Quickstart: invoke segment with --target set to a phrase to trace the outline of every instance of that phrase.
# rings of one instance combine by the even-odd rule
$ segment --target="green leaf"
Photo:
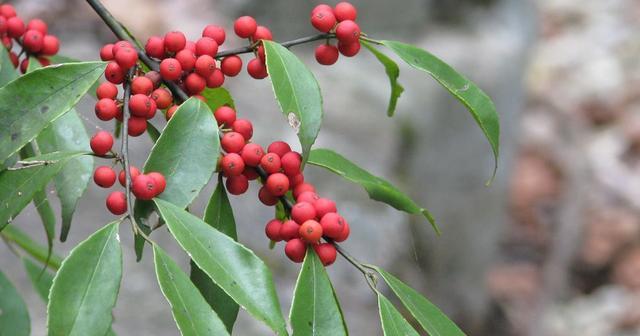
[[[376,270],[404,305],[426,331],[432,336],[446,336],[465,335],[465,333],[456,326],[447,316],[428,300],[419,293],[399,280],[391,274],[376,266],[370,266]]]
[[[61,207],[62,225],[60,235],[60,240],[65,241],[71,225],[73,215],[78,202],[86,190],[92,175],[94,161],[92,156],[82,156],[70,160],[54,179],[57,195],[60,200]],[[89,145],[89,137],[81,118],[75,109],[71,109],[67,113],[56,120],[48,127],[41,132],[37,139],[38,144],[43,153],[49,153],[57,151],[90,151]]]
[[[156,206],[172,234],[197,265],[220,287],[241,306],[254,317],[264,322],[279,335],[287,335],[286,326],[283,318],[270,271],[261,259],[256,256],[253,252],[226,235],[179,207],[161,199],[155,198]]]
[[[208,107],[213,111],[222,106],[227,106],[235,108],[234,100],[228,90],[224,88],[220,87],[221,88],[208,88],[204,90],[201,94],[206,100]]]
[[[302,147],[303,163],[307,161],[310,150],[317,137],[320,130],[323,116],[322,97],[317,81],[313,75],[297,56],[278,43],[264,40],[263,43],[265,48],[267,68],[276,97],[283,113],[289,123],[296,131]]]
[[[182,335],[186,336],[193,335],[229,335],[223,323],[200,294],[197,289],[188,277],[170,257],[158,246],[154,244],[153,246],[155,267],[159,285],[164,295],[171,306],[174,319]]]
[[[495,176],[498,163],[500,130],[499,117],[492,101],[489,96],[485,93],[475,84],[457,72],[447,64],[427,51],[411,45],[395,41],[380,41],[394,52],[409,65],[430,75],[456,98],[465,105],[484,133],[490,144],[495,158],[494,171],[492,177],[487,184],[491,182]]]
[[[390,58],[383,53],[378,50],[373,46],[367,42],[361,40],[361,44],[365,46],[380,62],[384,67],[389,79],[391,88],[391,94],[387,111],[387,115],[391,118],[394,114],[396,109],[398,99],[404,91],[403,86],[398,83],[398,79],[400,72],[398,65]]]
[[[385,336],[413,336],[411,335],[419,336],[419,335],[387,298],[382,295],[383,294],[378,293],[378,301],[379,311],[383,332]]]
[[[34,288],[44,302],[48,302],[48,298],[50,289],[52,285],[54,275],[50,271],[44,270],[38,265],[29,259],[27,258],[22,258],[23,263],[28,276]]]
[[[103,336],[107,333],[112,323],[112,310],[116,301],[122,275],[122,253],[118,233],[119,222],[113,222],[98,230],[87,239],[76,246],[62,264],[54,279],[49,298],[47,322],[49,336],[76,335],[88,336],[92,335]]]
[[[44,264],[47,263],[48,249],[33,240],[25,233],[12,225],[7,225],[0,233],[4,239],[18,246],[35,259]],[[56,254],[52,254],[48,261],[47,266],[55,270],[59,269],[62,262],[62,258]]]
[[[0,89],[0,129],[9,130],[0,134],[0,161],[4,161],[34,138],[53,121],[71,109],[90,88],[93,83],[102,75],[106,64],[102,62],[88,62],[86,63],[71,63],[38,69],[11,82]]]
[[[152,124],[148,121],[147,122],[147,132],[153,143],[156,143],[159,138],[161,134],[161,132]]]
[[[12,81],[20,76],[17,69],[13,65],[9,57],[9,54],[6,48],[0,48],[0,87],[1,87]]]
[[[22,298],[15,288],[2,272],[0,272],[0,335],[15,336],[30,336],[30,320],[26,305]]]
[[[6,226],[33,198],[36,193],[44,189],[48,182],[68,163],[71,159],[87,153],[81,152],[55,152],[28,159],[27,161],[40,161],[48,163],[45,164],[17,170],[7,170],[0,172],[0,230]]]
[[[312,248],[308,248],[306,256],[297,280],[290,315],[290,319],[294,335],[312,335],[316,336],[325,335],[329,336],[348,335],[347,327],[344,321],[341,309],[330,280],[322,263]]]
[[[191,279],[205,299],[222,320],[230,334],[236,320],[239,309],[238,304],[210,279],[207,274],[203,271],[191,260]],[[237,241],[237,235],[235,221],[232,208],[225,190],[224,185],[220,175],[217,186],[205,210],[204,221],[219,231]]]
[[[399,210],[412,214],[422,214],[431,224],[436,232],[440,235],[440,231],[431,214],[426,209],[421,207],[408,196],[400,191],[399,189],[387,181],[368,172],[334,151],[326,149],[313,149],[309,158],[309,163],[318,166],[325,168],[337,174],[350,181],[361,185],[367,192],[370,198],[387,204]]]

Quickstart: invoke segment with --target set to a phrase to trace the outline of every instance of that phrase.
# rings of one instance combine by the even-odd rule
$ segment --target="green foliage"
[[[411,326],[401,314],[386,297],[379,293],[377,294],[378,300],[379,311],[383,332],[385,336],[418,336],[419,334]]]
[[[30,280],[34,288],[44,302],[48,302],[48,298],[50,289],[52,285],[53,281],[54,274],[47,270],[44,270],[38,265],[29,259],[27,258],[22,258],[25,269]]]
[[[384,66],[386,74],[389,78],[391,89],[391,93],[389,102],[387,110],[387,114],[390,118],[394,115],[396,108],[398,99],[404,91],[404,87],[398,83],[398,79],[400,72],[398,65],[390,58],[383,53],[378,50],[373,46],[367,42],[361,40],[361,44],[375,56],[380,62]]]
[[[22,298],[15,288],[2,272],[0,272],[0,335],[23,336],[30,336],[30,320],[27,308]]]
[[[224,88],[220,87],[221,88],[208,88],[203,91],[201,95],[206,99],[206,103],[213,112],[218,108],[222,106],[227,106],[235,108],[234,100],[228,90]]]
[[[25,252],[36,260],[46,265],[50,268],[55,270],[59,269],[63,259],[55,254],[53,254],[48,258],[49,253],[48,248],[41,245],[33,240],[25,233],[13,225],[7,225],[0,233],[3,239],[20,247]]]

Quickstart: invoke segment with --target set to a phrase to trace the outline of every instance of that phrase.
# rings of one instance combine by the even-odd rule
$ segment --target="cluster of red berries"
[[[25,25],[23,19],[17,16],[15,8],[9,4],[2,4],[0,7],[0,36],[5,47],[9,52],[10,58],[15,68],[19,66],[22,73],[26,73],[28,66],[30,56],[36,57],[42,66],[50,65],[50,60],[46,57],[55,55],[59,49],[59,40],[56,36],[48,34],[48,25],[41,19],[32,19]],[[13,51],[14,41],[21,47],[22,51],[18,53]],[[20,61],[20,54],[26,56]]]
[[[319,31],[325,33],[334,33],[338,41],[337,46],[331,45],[328,38],[325,43],[318,46],[315,50],[315,56],[317,61],[323,65],[331,65],[337,62],[340,54],[349,57],[354,57],[361,49],[360,40],[361,31],[358,25],[355,21],[357,16],[357,10],[353,5],[347,2],[340,2],[333,8],[325,4],[321,4],[315,7],[311,13],[311,24]]]
[[[214,115],[224,133],[221,139],[221,146],[225,153],[219,162],[221,171],[226,178],[226,185],[228,192],[236,196],[248,190],[248,181],[257,179],[260,175],[258,169],[265,173],[264,184],[259,191],[258,197],[263,204],[274,207],[290,190],[297,203],[291,209],[290,220],[282,221],[275,219],[270,221],[264,230],[268,238],[275,242],[286,241],[285,253],[293,262],[302,262],[308,246],[312,246],[325,266],[332,264],[336,258],[336,248],[330,243],[321,243],[319,239],[323,238],[338,242],[342,242],[348,238],[350,231],[348,223],[337,213],[336,204],[332,200],[318,196],[313,185],[304,182],[304,176],[301,170],[301,155],[291,149],[287,142],[279,141],[271,143],[266,151],[258,144],[249,142],[253,134],[252,124],[247,119],[237,119],[235,110],[226,105],[215,110]]]

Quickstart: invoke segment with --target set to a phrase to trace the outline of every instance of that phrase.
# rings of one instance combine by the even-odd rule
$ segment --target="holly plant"
[[[182,335],[231,335],[240,307],[278,335],[348,335],[348,329],[336,294],[325,268],[333,264],[339,256],[361,273],[378,301],[381,325],[384,335],[417,335],[422,329],[431,335],[461,335],[465,334],[425,297],[382,268],[357,261],[341,244],[357,234],[334,201],[317,193],[314,185],[305,181],[306,168],[321,167],[363,188],[373,199],[410,214],[421,216],[440,232],[429,212],[385,179],[372,174],[332,149],[312,147],[323,122],[323,103],[320,88],[311,70],[290,50],[299,44],[316,43],[315,58],[321,65],[332,65],[341,57],[356,57],[364,48],[382,63],[392,89],[386,114],[392,117],[403,88],[398,82],[399,68],[389,53],[432,77],[465,106],[487,137],[497,163],[499,148],[499,121],[492,100],[474,84],[428,51],[401,42],[375,39],[360,30],[356,8],[347,2],[317,5],[310,13],[311,25],[320,33],[286,42],[275,42],[269,29],[247,15],[234,20],[233,34],[248,43],[243,48],[223,49],[228,30],[218,25],[207,25],[194,42],[177,30],[149,38],[144,46],[96,0],[86,1],[115,35],[115,42],[100,48],[100,61],[82,62],[58,55],[59,39],[48,33],[47,24],[36,18],[25,23],[10,4],[0,5],[0,34],[4,47],[0,49],[0,230],[2,238],[21,259],[35,289],[47,304],[48,335],[112,335],[113,311],[122,278],[122,253],[119,235],[122,223],[130,224],[138,261],[145,251],[154,262],[158,283]],[[262,184],[257,197],[264,205],[274,207],[274,218],[266,219],[265,234],[275,252],[282,250],[290,261],[301,264],[288,319],[283,316],[270,268],[251,250],[239,242],[229,195],[238,196],[246,192],[251,181]],[[251,140],[255,129],[251,121],[241,118],[224,83],[241,74],[244,66],[248,75],[258,80],[269,78],[284,120],[293,128],[299,140],[299,152],[283,141],[275,141],[265,147]],[[65,241],[70,231],[73,213],[91,178],[100,187],[114,190],[105,195],[106,208],[115,218],[72,249],[65,259],[52,251],[58,222],[46,190],[52,181],[61,207],[60,241]],[[29,335],[30,323],[25,304],[7,277],[0,273],[0,335]],[[12,221],[32,201],[41,218],[48,243],[40,245]],[[104,126],[115,123],[114,133],[102,130],[89,137],[75,106],[86,94],[95,92],[95,115]],[[190,270],[184,270],[154,240],[153,232],[164,226],[190,259]],[[129,142],[146,133],[155,144],[146,158],[142,168],[130,164]],[[213,178],[217,184],[203,214],[192,213],[189,206]],[[380,289],[383,283],[412,316],[416,323],[410,324]]]

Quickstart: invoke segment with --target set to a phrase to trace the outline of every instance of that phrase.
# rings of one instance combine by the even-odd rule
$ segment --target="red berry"
[[[139,169],[133,166],[129,166],[130,177],[132,181],[133,182],[141,173]],[[126,180],[125,171],[121,170],[118,175],[118,181],[124,188]]]
[[[196,73],[190,73],[186,78],[184,82],[186,91],[191,95],[196,95],[201,93],[205,89],[206,85],[206,79]]]
[[[160,85],[162,81],[162,77],[160,73],[156,71],[149,71],[143,76],[151,80],[153,84],[155,89],[159,88]]]
[[[151,99],[147,95],[143,94],[135,94],[130,97],[128,104],[130,111],[133,116],[138,117],[144,118],[148,115],[151,108]]]
[[[136,198],[143,200],[150,200],[158,194],[158,187],[155,179],[147,175],[143,174],[135,179],[132,184],[132,191]]]
[[[332,10],[320,10],[312,13],[311,19],[311,23],[318,31],[326,33],[330,31],[334,27],[337,22],[336,18],[334,15]]]
[[[7,32],[10,37],[14,38],[18,38],[22,36],[24,34],[25,30],[25,26],[23,20],[18,17],[10,17],[12,18],[8,18],[6,23],[7,25]]]
[[[135,95],[137,94],[141,94],[147,96],[151,94],[154,88],[154,84],[149,78],[142,76],[138,76],[133,79],[131,83],[131,93]]]
[[[187,41],[185,45],[184,49],[186,49],[190,51],[195,54],[196,50],[196,44],[192,41]]]
[[[236,153],[229,153],[224,156],[221,163],[223,172],[228,176],[236,176],[242,174],[245,167],[245,164],[240,155]]]
[[[258,58],[253,58],[247,65],[247,71],[252,78],[257,79],[263,79],[267,77],[268,76],[267,69],[263,61]]]
[[[328,266],[334,263],[336,259],[337,255],[337,251],[333,244],[327,243],[321,243],[313,246],[314,250],[323,264],[324,266]]]
[[[136,137],[141,135],[146,131],[147,127],[147,120],[146,116],[144,117],[137,117],[133,116],[129,118],[128,123],[128,134],[131,136]]]
[[[292,190],[297,186],[303,183],[304,183],[304,175],[301,173],[300,173],[293,176],[289,176],[290,182],[290,187]]]
[[[267,153],[261,158],[260,165],[268,174],[271,174],[279,172],[281,167],[281,162],[280,158],[277,154],[273,153]]]
[[[338,25],[336,29],[336,36],[339,41],[345,43],[354,42],[359,40],[360,34],[360,29],[358,25],[354,21],[350,20],[344,20],[346,21],[341,21]]]
[[[96,115],[100,120],[104,121],[108,121],[114,119],[118,112],[118,107],[115,101],[111,98],[102,98],[96,103],[95,107],[95,111]]]
[[[164,38],[156,36],[151,36],[147,41],[145,45],[145,51],[147,55],[154,58],[161,59],[164,57],[165,53]]]
[[[29,58],[24,58],[20,64],[20,69],[21,73],[25,74],[27,72],[29,64]]]
[[[195,52],[197,56],[208,55],[214,58],[218,51],[218,43],[214,39],[207,37],[202,37],[196,41],[196,52]]]
[[[259,45],[257,48],[257,53],[258,57],[263,64],[266,64],[266,57],[265,50],[263,45]]]
[[[127,41],[122,40],[115,43],[114,43],[112,51],[114,56],[117,54],[120,49],[125,48],[129,48],[133,49],[134,48],[132,44],[131,43]]]
[[[13,42],[13,41],[10,37],[6,36],[2,36],[2,42],[4,46],[8,49],[12,48]],[[13,51],[12,52],[13,54]]]
[[[118,63],[114,62],[109,62],[111,63],[108,63],[105,69],[105,78],[110,82],[114,84],[119,84],[123,83],[125,77],[125,73],[124,71]]]
[[[279,234],[282,239],[283,240],[288,241],[292,239],[300,237],[299,236],[299,231],[300,225],[298,225],[295,221],[291,220],[286,220],[288,221],[283,222],[282,226],[281,226]]]
[[[300,154],[296,152],[291,151],[281,156],[281,160],[282,168],[285,174],[291,176],[296,175],[300,173],[301,165],[301,158]]]
[[[323,229],[324,235],[330,238],[335,239],[340,237],[344,230],[345,226],[345,222],[343,218],[338,214],[334,212],[329,212],[322,216],[320,222]]]
[[[104,82],[100,84],[96,90],[96,94],[98,98],[98,99],[102,99],[107,98],[112,99],[112,100],[117,98],[118,90],[118,88],[112,83],[108,82]]]
[[[279,200],[279,198],[273,195],[267,190],[265,186],[264,186],[260,188],[258,195],[259,200],[264,204],[268,206],[272,206],[277,204]]]
[[[44,35],[46,35],[48,30],[48,26],[47,25],[43,20],[35,18],[35,19],[30,20],[27,25],[26,30],[36,30],[40,32]]]
[[[273,36],[271,32],[267,27],[263,26],[257,26],[256,31],[253,35],[252,37],[253,41],[266,40],[273,40]]]
[[[203,38],[204,37],[208,37],[213,39],[218,43],[216,44],[221,45],[225,42],[226,34],[224,28],[221,27],[216,25],[207,25],[204,29],[202,33]]]
[[[163,79],[172,81],[180,78],[182,73],[182,67],[180,63],[177,59],[173,58],[167,58],[162,60],[160,64],[160,73]]]
[[[339,236],[334,238],[334,241],[337,242],[342,242],[346,240],[349,237],[350,233],[350,229],[349,225],[345,220],[344,222],[344,228],[342,232]]]
[[[9,55],[10,59],[15,69],[19,64],[19,59],[17,55],[13,51],[9,53]]]
[[[50,35],[45,35],[43,39],[43,44],[42,48],[40,52],[43,55],[51,56],[56,54],[59,50],[60,43],[58,38],[56,36]]]
[[[6,23],[7,19],[3,16],[0,15],[0,34],[4,35],[5,34],[7,30],[7,27]]]
[[[181,32],[177,31],[167,33],[164,37],[164,45],[166,50],[170,52],[177,52],[184,49],[186,45],[186,39],[185,35]]]
[[[113,136],[109,132],[103,131],[99,131],[91,138],[90,142],[90,146],[92,150],[95,154],[99,156],[103,156],[108,153],[111,149],[113,145],[114,141]]]
[[[311,243],[315,243],[319,241],[322,236],[323,232],[322,226],[315,220],[311,219],[306,221],[300,226],[299,231],[300,237],[305,241]]]
[[[224,151],[228,153],[240,153],[245,145],[245,141],[244,137],[240,134],[236,132],[226,132],[221,139],[221,145]]]
[[[256,21],[253,17],[249,16],[242,16],[237,19],[234,23],[234,30],[237,36],[241,38],[247,38],[252,37],[255,33],[257,29],[257,25]]]
[[[280,236],[280,230],[282,226],[282,222],[280,220],[274,219],[273,219],[266,224],[265,229],[265,233],[268,238],[273,241],[277,242],[283,240]]]
[[[188,49],[184,49],[180,51],[175,55],[175,59],[180,63],[182,71],[189,72],[194,69],[197,58],[194,52]]]
[[[315,192],[311,191],[306,191],[302,193],[296,198],[296,202],[305,202],[309,203],[313,205],[320,198]],[[322,216],[317,216],[320,217]]]
[[[127,70],[135,66],[138,60],[138,55],[136,49],[123,47],[118,49],[118,51],[114,54],[116,62],[124,69]]]
[[[289,180],[285,174],[279,173],[274,173],[269,176],[266,181],[265,185],[271,194],[275,196],[281,196],[285,195],[289,188]]]
[[[293,193],[294,198],[298,198],[302,193],[306,191],[310,191],[314,192],[316,191],[314,186],[308,183],[303,183],[301,184],[300,184],[294,188]]]
[[[124,214],[127,210],[127,202],[126,197],[124,193],[120,191],[114,191],[109,194],[106,200],[106,206],[111,213],[115,215],[120,215]]]
[[[95,183],[99,186],[105,188],[109,188],[115,184],[116,178],[116,174],[112,168],[107,166],[98,166],[94,172],[93,178]]]
[[[221,87],[224,83],[225,79],[224,75],[220,69],[216,69],[208,78],[207,76],[207,87],[212,88],[216,88]]]
[[[336,205],[334,201],[327,198],[318,198],[313,204],[317,214],[318,218],[323,218],[325,214],[333,212],[333,213],[337,212],[337,210]]]
[[[37,30],[27,30],[24,34],[22,42],[24,48],[28,51],[32,53],[38,53],[42,49],[43,45],[43,39],[44,37],[43,33]]]
[[[172,96],[170,91],[164,88],[159,88],[157,89],[151,93],[151,99],[153,99],[156,103],[157,108],[161,109],[165,109],[172,105]]]
[[[222,106],[218,108],[214,111],[214,116],[219,126],[220,126],[224,124],[226,127],[230,127],[236,120],[236,111],[232,108],[228,106]]]
[[[245,119],[237,119],[232,125],[232,130],[239,133],[247,140],[251,139],[251,138],[253,134],[253,129],[252,124],[249,120]]]
[[[175,113],[179,107],[178,105],[174,105],[167,109],[165,116],[167,121],[170,120]]]
[[[240,195],[244,193],[248,190],[249,185],[248,178],[244,175],[238,175],[236,176],[231,176],[227,178],[226,183],[226,187],[230,194],[235,195]]]
[[[259,176],[256,170],[253,168],[246,166],[242,174],[249,180],[256,180]]]
[[[259,165],[260,161],[264,154],[264,152],[261,146],[257,144],[253,143],[249,143],[242,148],[241,155],[244,161],[247,166],[255,167]]]
[[[220,67],[222,72],[227,76],[233,77],[239,74],[242,68],[242,59],[236,55],[231,55],[233,56],[228,56],[222,59]]]
[[[273,142],[268,146],[267,151],[269,153],[274,153],[278,155],[280,157],[282,157],[289,152],[291,152],[291,148],[290,147],[286,142],[282,141],[276,141],[274,142]]]
[[[315,209],[311,203],[305,202],[298,202],[292,207],[291,212],[291,219],[295,221],[299,224],[301,224],[305,222],[316,218],[316,213]]]
[[[320,11],[326,11],[333,12],[333,8],[330,6],[326,4],[320,4],[318,5],[312,9],[311,14],[312,15],[317,12]]]
[[[148,176],[154,180],[156,184],[157,193],[155,196],[159,195],[160,194],[165,190],[166,186],[166,181],[165,176],[158,172],[151,172],[146,175]]]
[[[341,54],[347,57],[352,57],[356,55],[357,55],[360,50],[361,46],[360,42],[357,39],[356,41],[348,43],[338,42],[338,49]]]
[[[297,263],[301,263],[304,259],[306,254],[306,250],[307,246],[300,238],[295,238],[288,241],[285,246],[285,253],[290,260]]]
[[[152,119],[155,115],[157,110],[157,106],[155,101],[153,99],[149,99],[150,107],[146,116],[146,119]]]
[[[15,17],[17,14],[14,7],[12,5],[8,4],[3,4],[1,5],[0,6],[0,15],[6,17],[4,18],[8,18]]]
[[[315,48],[315,57],[318,63],[324,65],[331,65],[336,63],[339,57],[339,53],[338,48],[332,45],[328,44],[322,44]]]
[[[349,20],[355,21],[357,17],[357,11],[355,7],[351,4],[347,2],[339,2],[335,7],[334,12],[336,17],[338,21],[342,21]]]
[[[48,58],[44,57],[38,57],[37,59],[41,66],[45,67],[50,65],[51,63],[51,62]]]
[[[195,65],[195,69],[196,73],[205,78],[208,78],[216,69],[216,64],[215,60],[212,56],[208,55],[202,55],[197,58]]]
[[[100,51],[100,57],[102,61],[108,61],[113,60],[114,57],[113,52],[113,44],[107,44],[103,46]]]

